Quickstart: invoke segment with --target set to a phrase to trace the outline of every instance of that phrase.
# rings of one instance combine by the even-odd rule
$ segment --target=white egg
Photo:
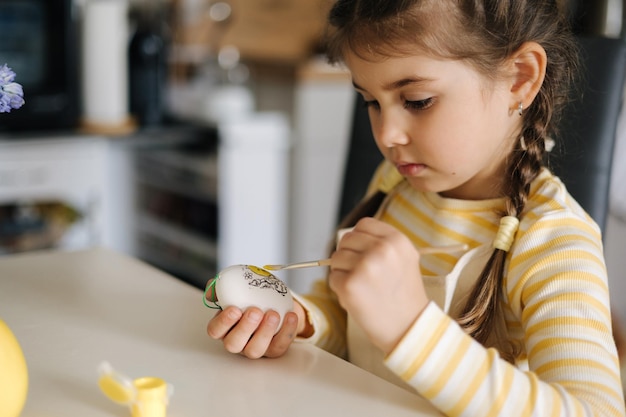
[[[216,295],[221,307],[235,306],[242,310],[255,306],[263,311],[274,310],[280,314],[280,328],[284,315],[293,309],[293,297],[285,283],[269,272],[263,269],[250,265],[234,265],[224,269],[217,274],[215,286]]]

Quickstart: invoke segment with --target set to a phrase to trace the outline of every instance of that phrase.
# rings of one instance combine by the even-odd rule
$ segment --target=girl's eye
[[[404,105],[405,108],[411,110],[423,110],[427,109],[432,106],[434,100],[432,97],[423,100],[413,101],[406,101]]]
[[[364,100],[364,106],[369,109],[370,108],[379,109],[379,103],[375,100]]]
[[[425,110],[432,106],[434,102],[434,98],[431,97],[423,100],[411,101],[405,101],[403,105],[405,109],[412,110]],[[375,109],[377,110],[381,108],[377,100],[364,100],[364,106],[369,109]]]

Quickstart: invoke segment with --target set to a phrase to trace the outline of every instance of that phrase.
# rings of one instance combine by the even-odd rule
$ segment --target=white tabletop
[[[128,409],[112,402],[99,391],[97,367],[104,359],[129,377],[156,376],[175,386],[167,417],[218,416],[377,416],[432,416],[439,415],[421,398],[364,371],[313,346],[296,344],[282,358],[253,360],[225,352],[220,344],[206,336],[206,323],[214,312],[203,305],[201,291],[135,259],[104,249],[73,252],[42,252],[0,258],[0,318],[9,325],[22,347],[29,369],[29,394],[21,417],[116,416],[131,416]]]

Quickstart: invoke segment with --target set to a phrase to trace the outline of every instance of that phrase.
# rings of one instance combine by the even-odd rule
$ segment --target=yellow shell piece
[[[98,385],[101,391],[111,400],[119,404],[127,405],[132,403],[135,401],[137,393],[136,389],[130,379],[114,371],[107,362],[101,365],[100,376],[98,380]]]
[[[104,376],[99,379],[98,384],[102,392],[111,400],[117,403],[123,404],[127,404],[131,403],[134,399],[135,393],[133,389],[125,386],[118,381],[113,378],[109,376]]]
[[[26,361],[19,343],[10,329],[3,320],[0,320],[0,416],[5,417],[18,417],[20,414],[25,404],[28,390],[28,374]]]

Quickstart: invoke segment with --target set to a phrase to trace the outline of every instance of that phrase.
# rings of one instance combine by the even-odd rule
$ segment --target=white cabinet
[[[14,138],[0,141],[0,231],[1,239],[0,246],[3,253],[44,248],[51,246],[69,249],[108,244],[114,240],[111,214],[107,202],[109,189],[107,184],[108,160],[108,143],[103,137],[73,137],[69,138]]]
[[[104,246],[141,258],[186,280],[198,285],[217,269],[217,169],[215,137],[198,137],[198,130],[208,133],[209,129],[174,128],[142,132],[126,137],[83,136],[69,133],[65,136],[8,136],[0,142],[0,254],[51,248],[70,250],[96,246]],[[197,144],[212,141],[212,151]]]

